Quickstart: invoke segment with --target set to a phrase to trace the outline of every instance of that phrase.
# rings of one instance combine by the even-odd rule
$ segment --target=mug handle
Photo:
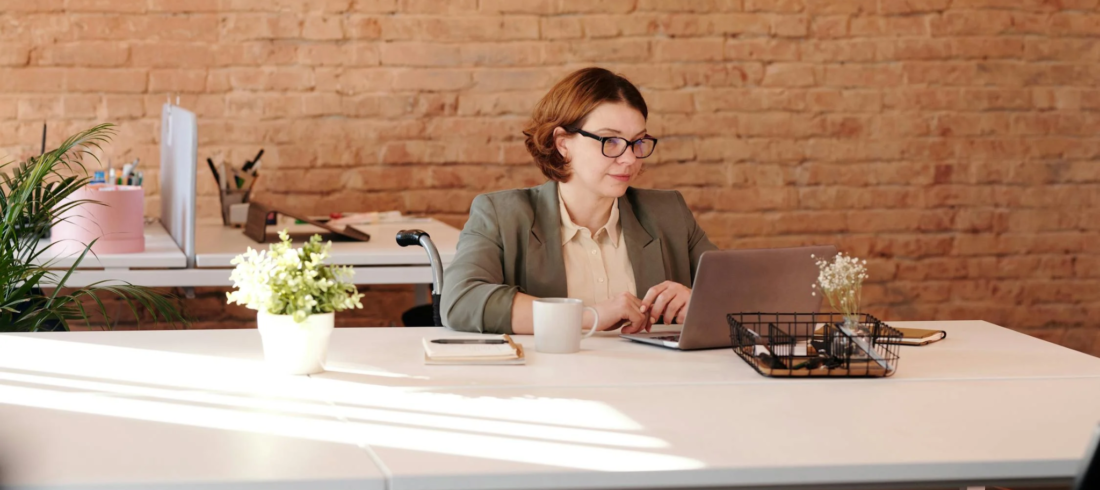
[[[594,318],[594,322],[589,330],[582,338],[588,338],[592,336],[597,330],[596,329],[599,323],[598,313],[595,308],[591,307],[585,307],[584,310],[591,310]]]

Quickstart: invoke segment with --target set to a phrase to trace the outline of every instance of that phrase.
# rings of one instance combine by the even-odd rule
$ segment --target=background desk
[[[233,488],[374,488],[382,481],[392,490],[662,488],[903,484],[916,486],[1033,482],[1068,483],[1100,414],[1100,360],[982,322],[895,323],[899,325],[948,328],[949,339],[929,346],[903,348],[898,375],[887,379],[780,380],[761,377],[729,350],[676,352],[605,336],[587,341],[579,355],[551,355],[534,352],[532,337],[516,337],[530,349],[528,366],[423,366],[421,337],[469,335],[435,329],[336,329],[328,372],[310,377],[279,377],[264,371],[259,336],[255,330],[87,332],[0,335],[0,442],[0,466],[5,466],[3,484],[108,488],[126,483],[148,488],[175,485]],[[123,462],[111,450],[116,448],[140,463],[154,464],[155,472]],[[66,446],[86,449],[77,463],[48,455],[76,453]],[[99,426],[111,428],[113,440],[96,447]],[[181,445],[204,454],[188,460]],[[318,451],[323,461],[305,459],[310,450]]]
[[[103,280],[127,281],[133,284],[152,287],[231,286],[229,261],[249,248],[266,248],[267,244],[258,244],[244,235],[241,229],[221,226],[220,222],[206,222],[198,224],[196,238],[196,268],[186,268],[187,258],[159,223],[145,226],[146,252],[134,254],[102,254],[96,257],[89,254],[65,284],[71,287],[79,287]],[[427,231],[438,249],[444,266],[453,259],[457,245],[459,230],[435,219],[415,219],[407,221],[356,226],[372,236],[369,242],[334,242],[330,263],[354,266],[356,283],[361,285],[378,284],[431,284],[432,278],[426,251],[420,247],[399,247],[394,240],[398,230],[409,228],[418,228]],[[78,255],[58,258],[57,268],[68,268]]]
[[[159,222],[145,225],[144,231],[146,246],[144,252],[127,254],[87,254],[76,271],[66,281],[67,287],[82,287],[97,282],[107,280],[126,281],[134,284],[150,286],[173,286],[177,284],[165,284],[163,278],[186,270],[187,260],[183,252]],[[80,253],[60,253],[61,248],[57,246],[46,247],[50,245],[50,240],[44,239],[39,242],[39,250],[46,250],[40,257],[39,264],[53,259],[53,266],[58,269],[67,269],[73,265]]]

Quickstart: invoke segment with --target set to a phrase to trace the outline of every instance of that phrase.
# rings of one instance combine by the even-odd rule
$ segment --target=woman
[[[471,206],[470,216],[460,236],[456,257],[446,270],[441,306],[444,325],[460,331],[528,334],[533,332],[532,301],[540,297],[576,297],[599,312],[599,331],[620,328],[627,334],[649,329],[654,322],[683,323],[700,254],[716,248],[696,222],[681,195],[675,191],[642,190],[629,187],[641,171],[643,159],[651,155],[658,140],[646,134],[647,106],[637,88],[625,79],[599,67],[577,70],[556,84],[537,106],[525,132],[527,148],[549,182],[537,187],[477,195]]]

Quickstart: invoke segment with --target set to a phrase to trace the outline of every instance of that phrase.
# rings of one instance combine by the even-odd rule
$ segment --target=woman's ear
[[[555,147],[565,162],[569,162],[569,151],[566,143],[568,140],[569,133],[562,127],[555,127],[553,134]]]

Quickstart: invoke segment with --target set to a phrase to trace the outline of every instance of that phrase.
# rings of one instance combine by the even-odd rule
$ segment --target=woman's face
[[[558,128],[557,148],[569,164],[572,174],[567,184],[579,186],[600,197],[618,198],[623,195],[641,171],[642,161],[629,146],[618,158],[605,156],[601,142],[586,136],[570,133]],[[580,129],[600,137],[618,137],[634,142],[646,135],[646,121],[641,112],[625,103],[603,103],[590,113]]]

